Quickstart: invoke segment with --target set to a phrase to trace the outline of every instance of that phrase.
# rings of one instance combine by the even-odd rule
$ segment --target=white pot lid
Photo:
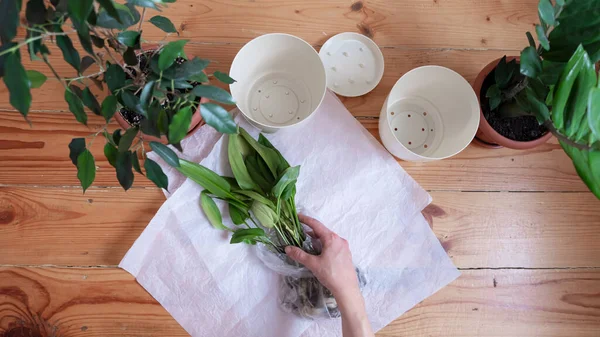
[[[353,97],[364,95],[374,89],[380,81],[383,75],[384,67],[384,59],[380,49],[372,40],[365,36],[357,33],[345,32],[336,35],[330,38],[321,48],[319,54],[324,64],[327,76],[327,85],[329,89],[342,96]]]

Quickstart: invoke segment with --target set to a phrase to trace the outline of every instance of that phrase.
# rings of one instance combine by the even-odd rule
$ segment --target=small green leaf
[[[134,48],[135,49],[139,49],[141,48],[140,43],[141,34],[137,31],[121,31],[117,36],[117,40],[122,44],[128,47]]]
[[[215,101],[225,104],[236,104],[232,97],[230,93],[220,88],[214,86],[206,85],[201,85],[195,87],[192,92],[192,93],[198,97],[204,97],[209,99]]]
[[[173,167],[179,167],[180,165],[179,159],[175,152],[165,145],[161,143],[153,141],[154,142],[150,142],[150,146],[152,150],[156,152],[167,164]]]
[[[538,25],[536,25],[536,32],[538,39],[538,40],[542,46],[545,50],[549,50],[550,48],[549,41],[542,26]]]
[[[266,236],[264,230],[260,228],[252,228],[248,229],[239,229],[234,232],[230,241],[231,244],[246,242],[251,243],[255,242],[257,238]]]
[[[121,66],[115,64],[111,64],[107,69],[104,74],[104,79],[110,91],[113,93],[117,90],[122,88],[126,79],[126,75]]]
[[[30,108],[32,98],[30,90],[30,82],[20,60],[20,55],[19,51],[6,54],[4,62],[5,63],[3,79],[10,94],[9,99],[12,106],[20,112],[23,116],[27,116]]]
[[[137,127],[132,127],[128,129],[127,129],[125,133],[126,134],[123,134],[119,142],[119,144],[118,148],[119,152],[127,152],[131,146],[133,142],[139,131]]]
[[[227,74],[219,71],[215,71],[213,75],[216,78],[220,81],[226,84],[232,84],[236,82],[236,81]]]
[[[263,227],[268,228],[273,228],[278,221],[279,217],[277,213],[270,207],[258,201],[254,201],[252,204],[250,209],[252,213]]]
[[[143,133],[147,135],[156,136],[154,137],[160,138],[161,136],[160,132],[157,126],[158,116],[161,110],[165,110],[161,107],[159,102],[154,101],[152,105],[149,106],[147,110],[148,114],[148,118],[142,119],[140,123],[140,128]]]
[[[69,144],[69,148],[70,152],[69,156],[73,164],[73,165],[77,166],[77,159],[80,154],[86,149],[86,145],[85,138],[73,138]]]
[[[300,166],[294,166],[296,167],[291,167],[285,170],[283,174],[277,183],[273,188],[272,192],[275,198],[279,199],[283,192],[286,187],[291,184],[295,184],[296,181],[299,175],[300,170]]]
[[[280,152],[275,148],[265,136],[261,133],[258,138],[258,142],[263,145],[276,151],[279,156],[279,162],[278,175],[282,174],[286,169],[290,167],[290,165]]]
[[[104,28],[124,30],[138,23],[140,19],[140,14],[137,10],[134,5],[130,4],[126,4],[124,5],[112,2],[118,14],[119,20],[112,16],[105,8],[101,8],[101,9],[98,13],[97,22],[97,26]]]
[[[101,113],[104,118],[108,123],[115,113],[117,109],[117,102],[118,102],[116,97],[112,95],[108,95],[103,101],[101,107]]]
[[[213,199],[209,196],[206,190],[203,190],[200,195],[200,203],[201,207],[207,218],[213,227],[217,229],[224,230],[229,230],[222,222],[222,217],[220,211],[217,206]]]
[[[204,69],[209,65],[210,61],[195,57],[191,60],[187,60],[181,64],[176,64],[163,72],[162,75],[164,79],[171,80],[191,80],[202,83],[208,81],[208,78],[204,72]],[[155,73],[160,74],[160,70],[158,67],[158,62],[151,62],[151,67]]]
[[[68,63],[80,73],[80,56],[77,50],[75,49],[71,40],[68,36],[64,35],[56,36],[56,42],[59,47],[62,51],[64,60]],[[59,31],[62,32],[62,30]]]
[[[155,162],[148,158],[146,158],[144,165],[146,172],[147,177],[158,187],[167,190],[168,188],[168,177],[164,173],[161,167]]]
[[[178,57],[182,57],[187,58],[185,54],[183,49],[185,45],[189,40],[178,40],[170,42],[161,49],[158,60],[158,66],[161,71],[163,71],[170,67],[175,61]]]
[[[81,124],[87,125],[87,115],[84,110],[83,103],[79,97],[69,89],[65,89],[64,100],[68,103],[69,109],[73,114],[78,122],[83,123]]]
[[[28,0],[26,7],[26,13],[25,18],[26,16],[27,22],[31,25],[38,25],[45,24],[47,16],[47,9],[44,4],[44,0]]]
[[[218,131],[222,133],[229,134],[233,134],[237,132],[237,126],[230,114],[222,107],[216,104],[212,103],[203,103],[200,110],[203,118],[206,123]]]
[[[245,141],[240,135],[236,134],[231,134],[227,136],[228,138],[228,157],[232,172],[238,184],[242,189],[246,190],[250,190],[261,191],[260,187],[253,181],[244,162],[241,150],[242,146],[240,143]]]
[[[81,60],[81,72],[84,73],[91,65],[95,63],[95,61],[92,57],[85,55]]]
[[[173,117],[170,125],[169,126],[168,136],[169,142],[173,144],[178,143],[183,140],[189,130],[191,123],[193,113],[191,107],[185,107],[177,112]]]
[[[132,162],[131,158],[132,154],[129,150],[125,152],[117,152],[116,165],[117,178],[121,186],[126,190],[127,190],[131,187],[133,183],[134,177],[132,169]]]
[[[111,0],[97,0],[97,1],[110,17],[114,18],[118,23],[122,23],[118,12],[113,1]]]
[[[521,74],[531,78],[535,78],[541,73],[542,69],[542,62],[534,47],[530,46],[526,48],[521,52],[520,65],[520,70]]]
[[[591,89],[589,94],[588,101],[588,110],[587,117],[588,125],[592,132],[592,133],[596,139],[600,139],[600,87],[596,87]]]
[[[80,42],[80,43],[84,50],[93,56],[96,56],[93,48],[90,36],[89,28],[85,22],[82,24],[77,21],[78,20],[73,20],[73,23],[77,31],[77,34],[79,38]],[[84,72],[81,69],[80,72]],[[90,12],[93,13],[95,12]]]
[[[71,18],[76,20],[80,23],[85,22],[90,12],[93,8],[93,0],[68,0],[68,12]]]
[[[138,59],[134,49],[130,47],[129,46],[123,54],[123,58],[126,64],[130,66],[136,66],[138,63]]]
[[[490,110],[494,110],[498,108],[498,107],[501,103],[501,92],[497,85],[494,84],[489,87],[486,93],[486,96],[489,100]]]
[[[158,116],[157,125],[158,129],[161,134],[167,134],[169,125],[168,118],[166,111],[162,108],[159,112]]]
[[[140,101],[140,98],[129,91],[123,91],[121,94],[121,99],[124,106],[130,109],[136,113],[141,115],[145,117],[147,116],[146,111],[142,105]]]
[[[179,167],[177,168],[182,174],[206,189],[212,194],[219,198],[234,199],[234,197],[231,193],[231,187],[227,180],[217,174],[209,169],[203,166],[183,159],[179,159]]]
[[[178,31],[170,20],[163,16],[157,15],[153,17],[148,21],[160,29],[167,33],[178,33]]]
[[[502,57],[502,58],[497,65],[494,71],[495,82],[496,82],[497,87],[501,88],[505,88],[511,78],[511,74],[509,72],[509,67],[506,61],[506,55]]]
[[[121,137],[121,131],[122,130],[118,129],[114,131],[112,136],[114,144],[117,146],[119,145]]]
[[[142,171],[140,166],[139,159],[136,152],[133,152],[131,157],[132,159],[132,165],[135,171],[142,175],[144,175]]]
[[[544,102],[540,100],[530,88],[527,88],[526,91],[527,98],[534,113],[536,118],[540,124],[542,124],[550,119],[550,112],[548,108]]]
[[[101,108],[96,98],[88,87],[86,87],[82,92],[82,98],[81,96],[84,105],[90,109],[93,113],[97,115],[101,115]]]
[[[240,225],[244,224],[249,217],[250,216],[247,210],[243,210],[241,209],[233,203],[228,203],[229,212],[232,222],[236,225]]]
[[[19,13],[21,9],[22,1],[15,0],[11,0],[7,1],[3,0],[4,1],[0,1],[0,39],[3,44],[9,42],[16,36],[17,32],[17,28],[19,24],[20,15]]]
[[[553,26],[555,24],[554,9],[550,1],[548,0],[540,0],[539,2],[538,9],[538,13],[541,21],[549,26]]]
[[[527,35],[528,42],[531,47],[536,48],[536,44],[534,39],[531,33],[530,32],[526,32],[526,37]]]
[[[116,167],[116,159],[118,154],[118,150],[117,149],[114,145],[109,142],[107,142],[104,147],[104,154],[108,161],[111,166]]]
[[[77,176],[81,184],[84,194],[88,187],[92,184],[95,178],[96,170],[94,157],[89,150],[85,149],[77,158]]]
[[[156,82],[154,81],[149,81],[144,87],[140,95],[140,104],[144,107],[148,107],[153,92],[154,86]]]
[[[105,41],[104,39],[99,37],[95,35],[91,35],[90,37],[93,44],[98,48],[103,48],[105,45]]]

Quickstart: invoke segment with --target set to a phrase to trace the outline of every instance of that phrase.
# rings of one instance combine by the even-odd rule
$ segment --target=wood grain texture
[[[588,270],[530,271],[526,270],[464,270],[461,277],[381,330],[378,336],[455,336],[459,337],[478,336],[597,336],[600,323],[600,270]],[[187,336],[185,332],[163,308],[124,271],[119,269],[37,268],[3,267],[0,271],[0,333],[19,328],[39,331],[37,324],[54,333],[39,335],[68,337],[89,336]]]
[[[600,244],[600,202],[588,193],[520,193],[432,192],[433,204],[423,212],[433,223],[433,230],[456,265],[462,268],[494,267],[556,268],[575,267],[600,267]],[[0,254],[0,264],[24,264],[28,265],[49,264],[75,266],[117,265],[164,201],[164,197],[158,189],[133,189],[127,192],[114,188],[90,188],[84,196],[79,189],[71,188],[0,187],[0,248],[6,254]]]

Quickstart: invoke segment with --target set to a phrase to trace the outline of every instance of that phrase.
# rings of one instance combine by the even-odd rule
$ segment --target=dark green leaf
[[[275,183],[275,179],[266,165],[262,159],[256,153],[246,157],[244,162],[247,168],[251,178],[263,191],[271,191]]]
[[[203,166],[183,159],[179,159],[179,167],[177,167],[178,171],[182,173],[182,174],[206,189],[212,194],[220,198],[230,199],[234,199],[234,197],[231,193],[231,186],[226,180],[214,172]]]
[[[92,9],[92,10],[88,16],[87,21],[91,26],[96,26],[97,24],[97,14],[95,10],[96,9]]]
[[[136,152],[133,152],[132,157],[131,155],[132,161],[132,165],[135,171],[143,175],[143,173],[140,166],[139,159]]]
[[[69,148],[70,152],[69,156],[73,164],[73,165],[77,166],[77,159],[80,154],[86,149],[86,145],[85,138],[73,138],[69,144]]]
[[[131,187],[133,183],[134,177],[132,169],[132,162],[131,158],[132,154],[129,150],[125,152],[117,152],[116,165],[117,178],[121,186],[126,190],[127,190]]]
[[[491,85],[488,89],[486,93],[486,96],[489,100],[490,110],[494,110],[497,109],[500,104],[502,99],[501,96],[501,92],[497,85]]]
[[[88,56],[84,56],[81,60],[81,71],[82,73],[86,71],[91,65],[95,63],[95,61],[92,57]]]
[[[138,59],[137,57],[134,49],[130,47],[129,46],[123,54],[123,58],[126,64],[130,66],[136,66],[138,63]]]
[[[101,115],[101,108],[96,98],[87,86],[82,92],[82,100],[84,105],[90,109],[93,113],[97,115]]]
[[[502,57],[494,71],[495,80],[497,87],[501,88],[505,88],[506,86],[509,82],[512,74],[509,73],[509,67],[506,61],[506,55]]]
[[[154,151],[169,165],[176,168],[180,166],[179,158],[169,147],[161,143],[153,141],[154,142],[150,142],[150,148]]]
[[[278,175],[281,175],[286,169],[290,167],[290,166],[286,159],[281,154],[269,141],[265,136],[261,133],[258,138],[258,142],[263,145],[276,151],[279,156],[279,162]]]
[[[231,244],[239,243],[244,242],[250,243],[255,242],[257,238],[264,237],[265,233],[263,229],[259,228],[252,228],[248,229],[239,229],[234,232],[230,241]]]
[[[116,168],[116,160],[118,152],[117,148],[112,144],[109,142],[107,142],[104,147],[104,153],[110,165]]]
[[[245,222],[249,217],[250,216],[247,210],[243,210],[231,203],[229,203],[229,212],[232,222],[236,225],[240,225],[245,223]]]
[[[115,19],[118,23],[122,23],[119,13],[115,7],[114,1],[110,0],[97,0],[101,7],[106,11],[107,15]]]
[[[549,41],[542,26],[538,25],[536,25],[536,32],[538,39],[539,42],[545,50],[549,50],[550,48]]]
[[[47,9],[45,5],[43,0],[28,0],[26,7],[26,16],[27,22],[31,25],[40,25],[46,23],[47,13]]]
[[[165,32],[170,33],[178,33],[177,30],[171,21],[167,18],[163,16],[158,15],[153,17],[148,21],[157,27]]]
[[[40,58],[36,55],[41,52],[43,48],[47,48],[44,45],[42,48],[42,39],[37,39],[39,40],[31,40],[27,45],[28,52],[30,56],[30,60],[35,61],[40,60]],[[36,38],[38,38],[42,34],[38,32],[27,31],[26,35],[27,39]]]
[[[521,105],[517,100],[513,101],[509,101],[499,106],[497,113],[498,116],[504,118],[512,118],[531,114],[530,111],[529,104],[526,105],[528,109],[526,111],[522,103]]]
[[[219,71],[215,71],[213,75],[220,81],[226,84],[232,84],[236,81],[227,74]]]
[[[111,64],[107,69],[104,74],[104,79],[110,91],[113,93],[117,90],[123,87],[126,79],[126,75],[121,66],[115,64]]]
[[[237,132],[237,126],[233,120],[230,114],[222,107],[216,104],[210,103],[203,103],[200,110],[203,118],[206,123],[218,131],[222,133],[229,134],[233,134]]]
[[[552,113],[552,119],[554,124],[559,131],[564,130],[566,119],[567,121],[566,111],[567,103],[576,79],[584,63],[584,58],[587,54],[581,45],[569,61],[563,72],[555,90]]]
[[[85,22],[90,12],[93,8],[93,0],[68,0],[68,12],[71,18],[81,23]]]
[[[90,35],[91,40],[95,47],[96,46],[98,48],[103,48],[105,44],[105,43],[104,39],[99,37],[95,35]]]
[[[279,157],[277,152],[261,144],[257,141],[244,129],[240,127],[239,132],[240,134],[247,143],[249,145],[257,152],[268,167],[270,171],[273,176],[277,176],[277,170],[279,166]]]
[[[296,167],[291,167],[285,170],[283,174],[277,183],[273,188],[272,192],[275,198],[279,199],[283,192],[286,187],[291,184],[295,184],[296,181],[299,175],[300,170],[300,166],[294,166]]]
[[[146,158],[144,165],[146,172],[147,177],[153,182],[154,182],[157,187],[162,188],[166,190],[168,189],[168,177],[164,173],[161,167],[155,162],[148,158]]]
[[[163,79],[158,86],[162,89],[169,89],[167,90],[174,89],[190,89],[194,87],[191,84],[184,80],[167,80]]]
[[[244,162],[244,158],[242,154],[242,145],[241,143],[246,141],[238,134],[231,134],[227,136],[228,138],[228,157],[232,172],[238,184],[242,189],[247,190],[252,190],[261,191],[260,187],[253,181]]]
[[[542,124],[550,119],[550,112],[544,101],[540,100],[533,91],[531,88],[527,88],[526,92],[527,98],[534,113],[536,118],[540,124]]]
[[[520,65],[520,70],[521,74],[531,78],[535,78],[541,73],[542,69],[542,62],[535,48],[530,46],[526,48],[521,52]]]
[[[595,88],[591,89],[589,94],[588,101],[588,111],[587,115],[588,125],[592,132],[592,133],[596,139],[600,139],[600,86]]]
[[[74,25],[77,31],[77,35],[78,35],[80,42],[84,50],[90,54],[90,55],[95,56],[94,50],[93,49],[91,40],[88,25],[84,22],[83,24],[79,24],[78,21],[74,21]],[[82,70],[79,71],[83,72]]]
[[[538,13],[541,21],[549,26],[553,26],[555,24],[554,9],[552,5],[549,0],[540,0],[539,2],[538,9]]]
[[[140,19],[140,14],[133,4],[126,4],[124,5],[116,3],[113,3],[116,10],[120,19],[120,22],[108,13],[108,12],[105,8],[101,8],[98,14],[97,22],[97,26],[110,29],[115,29],[124,30],[133,25],[137,24]]]
[[[192,92],[195,95],[199,97],[204,97],[209,99],[215,101],[225,104],[236,104],[232,97],[230,93],[220,88],[214,86],[208,85],[201,85],[195,87]]]
[[[566,136],[572,138],[577,134],[581,134],[582,136],[588,133],[589,127],[586,115],[588,100],[591,90],[597,84],[597,79],[594,64],[592,64],[587,53],[584,53],[582,62],[582,66],[573,87],[567,105],[565,125]]]
[[[169,133],[168,132],[169,123],[168,118],[167,112],[163,109],[162,108],[159,112],[158,116],[157,127],[160,133],[165,134]]]
[[[161,49],[158,60],[158,66],[161,71],[163,71],[170,67],[175,61],[178,57],[182,57],[187,58],[185,54],[183,49],[185,45],[189,40],[178,40],[170,42]]]
[[[19,24],[20,13],[22,1],[18,0],[2,0],[0,3],[0,41],[4,44],[9,42],[16,36],[17,32],[17,28]]]
[[[122,130],[118,129],[113,132],[113,141],[117,147],[119,145],[121,137],[121,131]]]
[[[135,49],[139,49],[141,48],[140,43],[141,34],[137,31],[122,31],[124,32],[120,32],[117,36],[117,40],[122,44],[128,47],[131,47]]]
[[[191,124],[192,116],[193,113],[191,107],[185,107],[177,112],[173,117],[168,130],[168,138],[170,143],[179,143],[186,136]]]
[[[531,47],[536,48],[536,44],[534,39],[531,33],[530,32],[526,32],[526,37],[527,35],[528,42]]]
[[[148,107],[153,92],[155,81],[149,81],[144,87],[140,95],[140,104],[144,107]]]
[[[109,95],[103,100],[101,108],[101,113],[107,122],[112,118],[115,113],[117,109],[117,99],[115,96]]]
[[[147,108],[148,117],[141,120],[140,125],[141,130],[144,134],[154,136],[160,138],[161,135],[157,124],[160,112],[164,110],[156,100],[152,105]]]
[[[555,85],[558,81],[567,63],[561,63],[548,61],[544,60],[542,63],[543,67],[542,73],[540,74],[539,78],[544,84],[548,85]]]
[[[30,82],[20,60],[20,53],[17,49],[17,51],[9,53],[4,57],[4,75],[3,79],[9,92],[9,100],[12,106],[20,112],[23,116],[27,116],[30,108],[32,98],[30,90]]]
[[[207,218],[213,227],[217,229],[224,230],[229,230],[222,222],[222,217],[220,211],[217,206],[213,199],[209,196],[206,190],[203,190],[200,195],[200,203],[201,207]]]
[[[126,134],[123,134],[120,140],[118,148],[119,152],[127,152],[131,146],[133,142],[139,131],[137,127],[132,127],[128,129],[127,129],[125,133]]]
[[[31,89],[32,88],[38,88],[40,87],[44,84],[47,79],[47,77],[43,74],[37,71],[33,70],[27,70],[26,73],[28,79],[29,79]]]
[[[76,49],[75,49],[71,40],[68,36],[56,36],[56,42],[58,46],[62,51],[64,60],[68,63],[80,73],[80,56]]]
[[[122,103],[128,108],[137,113],[143,116],[146,116],[146,112],[143,106],[141,105],[140,98],[136,96],[132,93],[128,91],[123,91],[121,94]]]
[[[94,157],[89,150],[85,149],[77,158],[77,176],[80,182],[84,192],[93,182],[95,178],[96,170]]]
[[[65,90],[64,99],[68,103],[69,109],[73,114],[78,122],[83,123],[81,124],[87,125],[87,115],[84,110],[83,103],[79,97],[69,89]]]
[[[249,197],[253,200],[257,201],[266,205],[273,208],[275,207],[275,205],[272,201],[261,195],[261,194],[251,190],[236,190],[235,193],[244,195]]]
[[[194,80],[198,82],[205,82],[209,79],[204,73],[204,69],[209,65],[210,61],[195,57],[191,60],[189,60],[180,64],[176,64],[163,72],[163,78],[170,80]],[[158,67],[158,62],[151,62],[151,66],[154,72],[160,73],[160,69]]]

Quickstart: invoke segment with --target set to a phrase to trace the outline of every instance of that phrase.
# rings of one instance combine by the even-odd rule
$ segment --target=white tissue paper
[[[302,125],[266,135],[292,165],[301,165],[296,198],[299,208],[307,210],[334,231],[349,241],[355,264],[366,273],[367,283],[363,291],[370,321],[376,332],[418,303],[455,279],[459,274],[420,212],[432,198],[403,170],[393,158],[352,116],[334,94],[328,93],[318,111]],[[278,300],[279,276],[265,267],[256,255],[255,247],[243,244],[229,245],[229,234],[212,228],[199,206],[199,195],[202,188],[190,180],[173,180],[178,172],[168,171],[171,195],[120,263],[181,325],[191,336],[291,336],[342,336],[340,319],[306,320],[280,310]],[[209,127],[203,127],[183,146],[187,156],[223,175],[231,175],[226,154],[226,138],[215,136]],[[238,116],[237,122],[254,136],[259,132]],[[229,219],[223,207],[224,219]]]

